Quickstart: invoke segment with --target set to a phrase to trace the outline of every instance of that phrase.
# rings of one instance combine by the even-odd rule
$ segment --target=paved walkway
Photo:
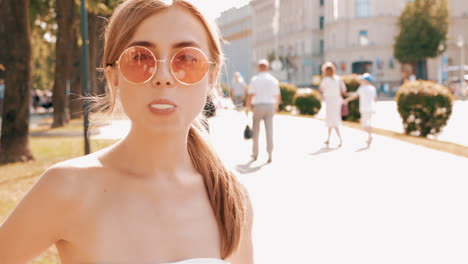
[[[356,129],[343,128],[344,144],[342,148],[335,148],[333,142],[329,150],[321,145],[325,137],[325,128],[320,120],[283,116],[275,116],[275,152],[272,164],[266,164],[265,141],[261,140],[261,154],[257,162],[249,163],[251,142],[242,138],[244,115],[231,111],[222,111],[211,122],[211,136],[214,146],[227,163],[240,174],[240,178],[250,191],[255,213],[255,223],[254,230],[256,263],[264,264],[305,263],[317,264],[326,263],[392,264],[397,263],[468,263],[468,191],[468,159],[432,150],[377,135],[371,148],[365,148],[366,134]]]

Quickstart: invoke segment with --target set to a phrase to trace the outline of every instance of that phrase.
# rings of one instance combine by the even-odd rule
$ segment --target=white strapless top
[[[198,258],[194,259],[191,259],[179,261],[178,262],[164,263],[162,264],[229,264],[228,262],[220,259],[210,258]]]

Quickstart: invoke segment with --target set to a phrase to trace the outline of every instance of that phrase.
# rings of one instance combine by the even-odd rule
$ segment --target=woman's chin
[[[137,124],[133,123],[133,126],[138,126],[134,128],[138,131],[143,131],[154,134],[172,134],[187,133],[189,129],[189,125],[182,124],[173,120],[171,122],[165,121],[160,121],[162,120],[158,121],[151,121],[153,122],[146,121],[140,122]]]

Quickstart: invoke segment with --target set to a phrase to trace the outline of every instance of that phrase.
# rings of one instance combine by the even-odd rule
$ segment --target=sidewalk
[[[365,148],[366,135],[362,131],[343,127],[344,143],[343,148],[335,148],[336,142],[332,142],[330,150],[322,145],[327,132],[321,120],[276,115],[274,127],[275,150],[272,164],[265,164],[267,159],[263,128],[261,132],[260,153],[258,162],[250,163],[251,141],[242,139],[245,118],[242,113],[231,111],[221,111],[210,123],[212,143],[228,165],[239,174],[239,178],[249,190],[255,213],[254,238],[256,263],[264,264],[307,263],[315,264],[328,263],[390,264],[441,263],[468,263],[466,251],[468,247],[468,179],[466,175],[468,159],[432,150],[377,135],[371,148]]]

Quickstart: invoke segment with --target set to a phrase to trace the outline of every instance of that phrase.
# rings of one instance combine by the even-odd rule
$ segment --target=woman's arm
[[[319,91],[323,93],[325,89],[323,82],[324,81],[322,81],[319,86]]]
[[[73,209],[70,203],[71,193],[69,184],[65,183],[63,175],[64,169],[56,169],[47,170],[21,201],[5,221],[0,227],[0,263],[17,264],[24,264],[39,255],[57,241],[61,239],[62,231],[66,228],[70,213]]]
[[[235,252],[226,260],[231,264],[254,264],[253,243],[252,237],[253,215],[253,211],[250,199],[249,200],[248,194],[246,197],[247,203],[246,218],[245,225],[242,231],[240,244],[236,252]],[[247,190],[245,192],[247,195]]]

